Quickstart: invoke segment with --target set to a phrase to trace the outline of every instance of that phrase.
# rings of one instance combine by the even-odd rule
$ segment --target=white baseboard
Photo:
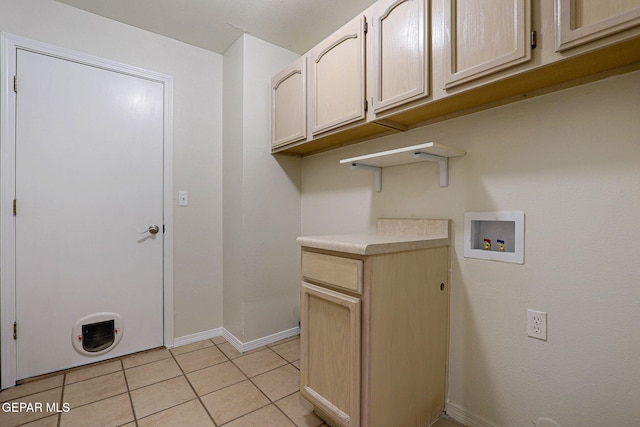
[[[176,338],[174,341],[174,347],[190,344],[196,342],[221,336],[223,337],[237,350],[242,353],[294,336],[298,335],[300,331],[299,327],[297,327],[254,340],[244,343],[237,338],[223,327],[214,329]]]
[[[495,426],[480,418],[476,416],[471,414],[461,407],[455,404],[450,401],[446,401],[445,411],[448,416],[456,421],[465,425],[469,427],[495,427]]]
[[[223,335],[224,328],[217,328],[206,331],[204,331],[189,335],[180,337],[174,339],[174,347],[177,347],[212,338],[218,337]]]
[[[264,337],[260,338],[244,343],[223,328],[222,336],[237,350],[242,353],[291,337],[300,334],[300,327],[296,327]]]

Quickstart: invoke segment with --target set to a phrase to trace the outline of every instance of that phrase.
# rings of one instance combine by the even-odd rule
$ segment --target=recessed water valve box
[[[522,264],[524,263],[524,212],[466,212],[464,226],[464,257]]]

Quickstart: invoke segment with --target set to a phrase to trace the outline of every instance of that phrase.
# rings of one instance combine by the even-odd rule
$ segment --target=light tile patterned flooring
[[[318,427],[327,425],[311,412],[311,407],[299,396],[299,336],[241,354],[222,337],[170,349],[157,349],[46,376],[0,392],[0,426],[83,426],[124,426],[128,427],[167,426],[283,427],[290,426]],[[434,426],[440,427],[459,426],[450,420],[441,418]],[[31,406],[26,406],[19,413],[20,403]],[[47,408],[47,403],[58,406]]]

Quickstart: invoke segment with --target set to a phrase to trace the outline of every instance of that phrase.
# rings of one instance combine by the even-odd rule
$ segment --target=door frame
[[[173,185],[172,177],[173,163],[173,77],[171,76],[147,70],[6,33],[0,33],[0,83],[2,88],[0,95],[0,205],[2,209],[0,213],[0,390],[15,385],[17,376],[17,346],[13,336],[13,325],[16,320],[16,300],[15,253],[16,237],[15,218],[13,214],[13,201],[15,197],[15,175],[16,99],[14,91],[14,77],[16,73],[17,50],[21,49],[111,71],[158,82],[163,84],[164,92],[163,199],[163,222],[166,230],[163,236],[163,332],[165,347],[173,347],[174,341],[173,297]]]

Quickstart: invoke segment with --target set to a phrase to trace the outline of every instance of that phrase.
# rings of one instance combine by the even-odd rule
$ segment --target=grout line
[[[280,412],[285,416],[285,418],[292,422],[294,426],[297,426],[296,422],[287,415],[276,403],[276,402],[286,398],[295,394],[299,391],[298,390],[288,395],[282,397],[276,401],[275,401],[270,398],[253,382],[251,378],[247,377],[247,380],[251,382],[258,390],[261,393],[266,397],[269,403],[228,421],[220,425],[220,427],[223,427],[234,421],[249,415],[271,405],[272,405]],[[325,424],[322,424],[318,427],[321,427]],[[259,374],[258,376],[263,374]],[[231,386],[227,386],[226,388]]]
[[[141,420],[169,409],[171,409],[194,400],[198,397],[196,392],[196,398],[192,398],[183,402],[177,403],[157,411],[144,416],[139,419]],[[188,384],[191,385],[185,375],[179,375],[150,385],[156,385],[166,381],[170,381],[182,377],[186,379]],[[137,389],[133,390],[133,392],[149,387],[145,386]],[[134,411],[134,415],[136,418],[136,422],[138,419]],[[129,393],[129,394],[131,398],[131,394]],[[192,388],[193,391],[193,387]]]
[[[278,406],[276,402],[280,401],[293,395],[294,395],[300,391],[298,388],[297,390],[292,393],[282,397],[276,401],[273,401],[274,406],[288,419],[297,427],[297,423],[290,417]],[[289,366],[290,365],[299,372],[301,371],[294,365],[293,366],[293,362],[288,362]]]
[[[276,401],[271,399],[252,379],[262,375],[276,370],[288,365],[290,365],[295,369],[299,371],[293,364],[285,359],[278,353],[274,350],[268,346],[264,346],[286,362],[285,365],[280,366],[250,377],[243,372],[240,367],[234,364],[248,379],[252,384],[253,386],[257,388],[259,392],[263,394],[269,402],[268,404],[254,410],[245,414],[240,417],[236,418],[237,419],[241,418],[266,407],[272,404],[279,412],[283,414],[285,418],[292,422],[294,426],[298,426],[276,403]],[[277,400],[283,399],[293,394],[297,393],[298,389],[296,392],[292,393],[281,398]],[[230,422],[234,420],[230,420]]]
[[[232,384],[227,385],[218,389],[208,392],[202,394],[200,397],[203,397],[208,396],[212,394],[226,389],[237,385],[246,381],[248,381],[248,379],[245,374],[245,377],[245,378],[239,381]],[[242,373],[243,374],[244,376],[244,373]]]
[[[293,425],[297,426],[297,423],[284,412],[284,410],[279,407],[276,402],[278,401],[275,401],[274,400],[273,404],[283,415],[293,423]],[[280,398],[280,399],[277,400],[279,401],[289,397],[297,393],[298,393],[299,389],[295,392]]]
[[[270,402],[262,406],[244,414],[235,418],[231,419],[220,425],[220,427],[222,427],[237,420],[249,415],[273,404],[267,397],[268,401]]]
[[[156,360],[153,360],[148,362],[140,363],[140,364],[128,367],[124,367],[124,362],[123,365],[123,370],[128,370],[133,369],[147,365],[164,360],[171,358],[171,356],[170,350],[167,349],[170,355],[170,356],[161,358]],[[122,359],[122,363],[124,360],[125,359]]]
[[[119,396],[128,392],[128,385],[124,371],[121,371],[124,378],[127,387],[127,391],[120,393],[103,397],[97,400],[91,401],[78,405],[71,409],[79,408],[109,399],[114,397]],[[100,375],[83,380],[63,385],[63,394],[67,386],[74,386],[82,383],[87,381],[91,381],[99,378],[111,375],[115,375],[119,373],[119,371],[114,371],[116,372],[111,372],[106,374]]]
[[[213,417],[202,400],[200,395],[197,392],[194,387],[189,380],[189,379],[177,360],[175,355],[170,351],[170,353],[173,358],[175,362],[178,366],[184,378],[187,382],[194,393],[196,398],[211,420],[214,426],[218,426]],[[209,339],[209,340],[218,351],[220,351],[228,360],[228,357],[219,349],[215,343]],[[189,352],[182,354],[188,354]],[[204,348],[209,348],[208,346]],[[216,366],[217,365],[211,365]],[[225,362],[220,362],[223,363]],[[198,371],[193,371],[196,372]]]
[[[133,392],[159,384],[163,382],[175,379],[180,377],[181,375],[179,374],[172,377],[166,378],[152,383],[146,384],[142,386],[130,390],[130,392]],[[125,376],[126,378],[126,373]]]
[[[221,425],[226,425],[234,421],[253,413],[266,407],[270,405],[275,404],[255,383],[252,379],[252,377],[250,377],[233,361],[240,358],[244,355],[248,355],[260,351],[261,348],[254,349],[249,352],[245,354],[242,353],[237,357],[233,359],[228,358],[230,362],[245,376],[246,380],[250,382],[258,391],[260,393],[265,397],[268,403],[253,410],[243,414],[240,416],[230,420]],[[265,345],[263,350],[269,348]],[[262,374],[260,374],[253,376],[255,377]]]
[[[38,390],[28,394],[22,395],[17,396],[10,399],[4,400],[0,399],[0,403],[3,403],[15,401],[21,399],[40,393],[53,390],[57,388],[61,388],[64,386],[64,382],[63,384],[58,386],[54,386],[40,390]],[[13,387],[13,388],[21,386],[23,384],[19,384]],[[4,390],[0,390],[1,391],[9,390],[12,388],[8,388]]]
[[[169,406],[163,409],[149,414],[139,419],[136,418],[136,425],[138,425],[138,421],[141,421],[147,418],[151,417],[155,415],[163,412],[177,407],[188,403],[193,401],[198,400],[196,395],[196,398],[193,398],[186,401],[175,404],[171,406]],[[214,423],[214,427],[219,427],[215,424],[215,420]],[[205,410],[206,412],[206,408],[204,408]]]
[[[76,381],[66,384],[66,372],[64,375],[65,386],[69,385],[79,384],[87,381],[106,376],[111,375],[118,373],[117,369],[116,371],[106,373],[90,377],[77,381]]]
[[[131,391],[128,382],[126,374],[122,360],[120,360],[120,363],[125,382],[125,383],[127,390],[127,395],[128,395],[134,420],[136,427],[138,426],[137,417],[135,412],[135,408],[132,400]]]
[[[65,371],[63,374],[62,383],[62,387],[60,399],[61,400],[60,404],[62,405],[64,401],[64,396],[66,384],[66,377],[67,373]],[[61,415],[63,414],[58,414],[57,427],[60,427],[61,425]]]
[[[228,359],[226,360],[206,366],[202,368],[196,369],[192,371],[186,372],[183,374],[186,376],[190,374],[202,371],[210,368],[216,366],[229,362],[230,362],[230,359],[226,358]],[[176,359],[176,364],[177,362],[179,367],[180,366],[179,363]]]
[[[212,347],[216,347],[216,344],[214,343],[209,339],[207,340],[213,345],[197,348],[193,350],[181,352],[180,354],[176,355],[174,354],[174,350],[175,350],[187,347],[194,344],[200,343],[201,341],[185,345],[186,346],[175,347],[168,349],[170,353],[174,356],[179,356],[192,353],[196,351],[198,351],[206,349]]]

